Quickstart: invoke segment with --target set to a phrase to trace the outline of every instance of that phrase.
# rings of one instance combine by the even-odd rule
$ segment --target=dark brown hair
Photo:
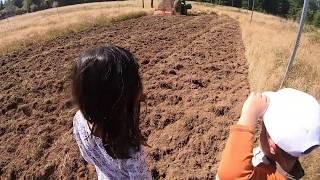
[[[140,100],[140,96],[142,92],[142,85],[138,70],[138,65],[133,55],[127,50],[123,48],[108,44],[108,45],[86,51],[74,64],[72,78],[72,85],[73,97],[85,119],[92,124],[92,132],[96,132],[97,128],[102,135],[101,137],[104,147],[108,154],[114,158],[121,159],[130,158],[130,151],[140,151],[140,145],[145,143],[139,128]]]

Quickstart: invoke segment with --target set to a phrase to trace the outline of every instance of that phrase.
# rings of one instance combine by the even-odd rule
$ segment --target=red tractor
[[[172,14],[176,14],[187,15],[187,10],[192,8],[192,6],[191,4],[187,4],[185,0],[162,0],[159,4],[158,8],[156,9],[155,14],[167,14],[171,15]]]

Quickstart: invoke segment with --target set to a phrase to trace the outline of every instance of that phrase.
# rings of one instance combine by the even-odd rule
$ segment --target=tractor
[[[187,4],[186,1],[187,0],[175,0],[174,3],[174,7],[173,5],[176,14],[177,13],[178,13],[182,15],[187,15],[187,10],[192,8],[192,5],[191,4]]]
[[[161,0],[158,7],[155,12],[155,14],[176,14],[187,15],[187,10],[192,8],[192,5],[187,3],[186,4],[186,0]]]

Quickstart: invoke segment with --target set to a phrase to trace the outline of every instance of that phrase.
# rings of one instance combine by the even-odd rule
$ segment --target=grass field
[[[150,2],[146,1],[146,8],[142,10],[140,1],[123,1],[118,2],[94,3],[63,7],[56,9],[51,9],[14,17],[0,21],[0,55],[21,48],[27,47],[29,43],[40,43],[69,32],[78,31],[95,26],[103,25],[107,25],[113,22],[131,17],[144,15],[153,11],[150,7]],[[249,66],[249,79],[252,90],[262,91],[263,90],[274,90],[279,87],[286,65],[289,56],[294,43],[297,29],[297,23],[276,17],[260,13],[255,12],[252,23],[250,25],[250,13],[245,10],[240,10],[235,8],[216,6],[201,3],[193,3],[193,13],[216,13],[220,15],[226,15],[238,20],[242,31],[242,37],[246,50],[246,56]],[[289,77],[285,84],[286,87],[293,87],[308,92],[317,97],[320,101],[320,65],[319,61],[320,53],[320,30],[307,26],[304,34],[301,43],[294,66],[289,73]],[[317,161],[320,161],[320,152],[318,151],[305,158],[303,162],[308,175],[306,179],[320,179],[320,168]],[[158,2],[159,1],[155,1],[155,6]]]

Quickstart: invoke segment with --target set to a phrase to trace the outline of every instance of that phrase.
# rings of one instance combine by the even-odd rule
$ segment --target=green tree
[[[284,17],[287,17],[289,12],[290,6],[290,4],[288,0],[279,0],[279,7],[277,9],[277,14]]]
[[[313,23],[313,25],[320,28],[320,11],[317,11],[314,16]]]
[[[34,12],[38,10],[39,6],[35,4],[31,4],[30,7],[30,12]]]
[[[0,10],[4,9],[4,3],[0,0]]]
[[[16,15],[16,12],[19,8],[14,5],[13,2],[9,1],[6,1],[5,4],[5,8],[1,11],[5,11],[4,12],[6,15],[8,17]]]
[[[23,0],[11,0],[13,4],[14,5],[19,8],[21,8],[23,4],[22,3]]]
[[[30,7],[32,3],[32,0],[23,0],[23,7],[22,7],[25,11],[30,12]]]
[[[54,8],[60,7],[59,6],[59,2],[57,1],[53,1],[52,6]]]

